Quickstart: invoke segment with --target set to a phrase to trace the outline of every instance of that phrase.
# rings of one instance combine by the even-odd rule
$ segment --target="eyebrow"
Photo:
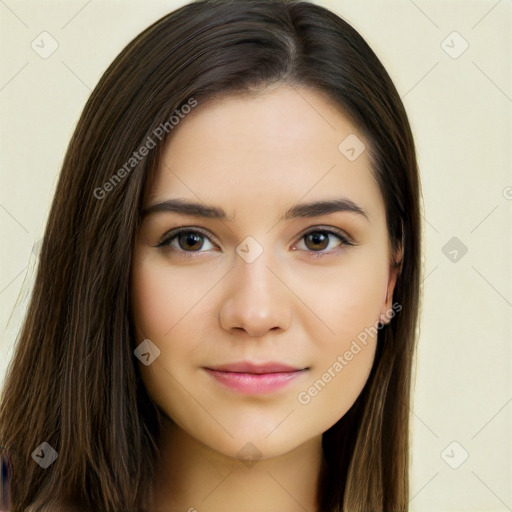
[[[318,201],[306,203],[297,204],[287,210],[280,220],[288,220],[296,218],[306,218],[315,217],[340,212],[349,212],[358,214],[368,219],[368,216],[365,210],[352,201],[346,198],[338,198],[338,199]],[[142,214],[142,218],[152,214],[164,212],[170,212],[204,218],[232,221],[234,217],[228,217],[224,209],[214,206],[207,205],[176,198],[178,199],[170,199],[150,206],[143,210]]]

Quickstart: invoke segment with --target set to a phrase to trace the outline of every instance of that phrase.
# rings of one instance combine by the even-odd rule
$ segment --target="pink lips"
[[[279,363],[274,363],[256,364],[248,362],[239,362],[203,369],[220,383],[235,391],[252,394],[260,394],[273,392],[284,387],[291,381],[304,373],[308,368],[296,368]]]

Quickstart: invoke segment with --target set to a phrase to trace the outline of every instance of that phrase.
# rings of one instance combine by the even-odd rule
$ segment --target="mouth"
[[[280,363],[272,363],[256,364],[248,362],[241,362],[211,367],[204,367],[204,370],[214,379],[219,383],[237,392],[249,394],[261,394],[270,393],[283,388],[307,372],[310,369],[306,367],[295,367]]]

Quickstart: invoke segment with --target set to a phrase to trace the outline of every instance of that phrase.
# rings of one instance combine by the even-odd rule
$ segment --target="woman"
[[[67,151],[46,229],[33,296],[3,390],[0,414],[0,444],[13,455],[11,491],[12,510],[195,511],[232,510],[384,511],[408,509],[408,409],[419,300],[420,223],[418,174],[413,140],[404,108],[387,72],[360,35],[334,13],[306,1],[194,1],[155,22],[128,45],[106,71],[86,105]]]

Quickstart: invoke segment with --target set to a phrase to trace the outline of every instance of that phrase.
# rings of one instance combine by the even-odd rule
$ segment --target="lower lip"
[[[296,378],[302,375],[307,370],[299,370],[291,372],[281,372],[261,374],[239,373],[213,370],[206,368],[205,370],[215,379],[222,384],[231,389],[239,392],[251,394],[261,394],[273,392],[283,388]]]

